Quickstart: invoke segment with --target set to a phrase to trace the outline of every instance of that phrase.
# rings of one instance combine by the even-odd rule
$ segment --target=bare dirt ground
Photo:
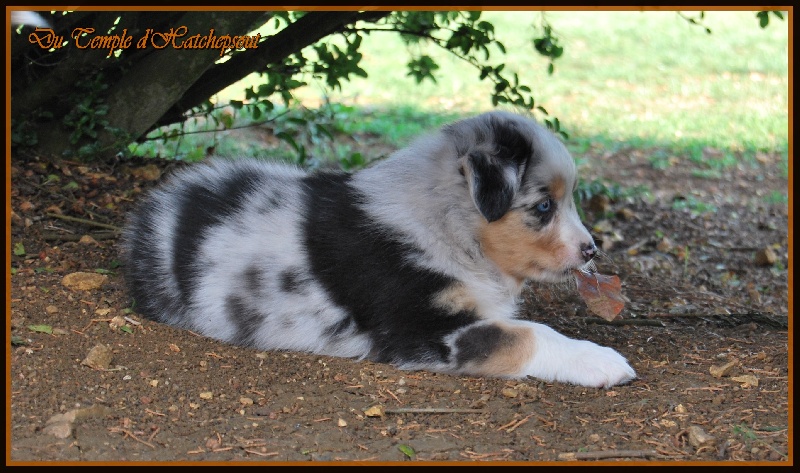
[[[527,380],[486,379],[400,371],[385,365],[294,353],[264,352],[234,347],[149,321],[131,311],[119,265],[114,228],[123,225],[125,212],[169,165],[156,160],[97,165],[15,158],[12,162],[11,268],[10,367],[7,463],[60,461],[335,462],[341,461],[674,462],[684,461],[793,463],[789,318],[788,203],[774,197],[788,194],[788,179],[778,156],[763,154],[699,178],[696,165],[678,156],[664,170],[652,165],[653,150],[622,149],[612,152],[597,149],[585,153],[584,179],[607,178],[627,186],[646,185],[653,194],[584,202],[587,219],[604,242],[608,258],[599,261],[600,272],[619,275],[628,300],[621,324],[610,324],[590,314],[572,286],[532,285],[526,296],[524,316],[549,324],[563,333],[616,348],[630,360],[639,378],[627,385],[606,390]],[[67,276],[78,271],[105,277],[80,289]],[[715,150],[707,150],[709,161],[720,156]]]

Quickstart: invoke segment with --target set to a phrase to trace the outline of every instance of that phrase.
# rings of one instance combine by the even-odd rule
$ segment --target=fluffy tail
[[[11,11],[11,22],[12,26],[19,26],[21,25],[37,27],[51,27],[50,23],[38,13],[31,11]]]

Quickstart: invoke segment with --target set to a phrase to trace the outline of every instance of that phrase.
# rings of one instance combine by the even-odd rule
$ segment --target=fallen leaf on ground
[[[590,273],[577,270],[573,272],[579,293],[591,311],[597,315],[609,321],[619,318],[621,318],[620,313],[624,307],[625,300],[621,294],[621,282],[618,276],[615,275],[609,276],[598,273]]]
[[[91,290],[100,288],[107,281],[108,277],[102,274],[85,272],[76,272],[66,275],[62,280],[62,285],[70,289],[77,290]]]
[[[512,388],[503,388],[501,392],[501,393],[504,397],[511,398],[515,398],[518,396],[518,392],[516,389]]]
[[[150,181],[154,181],[158,179],[161,175],[161,171],[156,165],[152,164],[150,165],[146,165],[138,168],[134,168],[130,170],[130,174],[135,177],[141,179]]]
[[[709,370],[710,374],[716,378],[721,378],[729,375],[733,368],[737,365],[737,361],[733,361],[721,366],[712,366]]]
[[[124,318],[120,316],[114,316],[109,323],[109,326],[113,329],[115,329],[123,327],[127,324]]]
[[[715,445],[716,439],[704,431],[701,427],[695,425],[691,425],[687,430],[688,440],[690,444],[696,448],[711,446]]]
[[[753,375],[742,375],[740,376],[730,378],[731,380],[742,383],[744,387],[758,387],[759,381],[757,377]]]
[[[412,459],[416,456],[416,454],[413,448],[407,445],[403,444],[399,444],[397,447],[401,452],[409,458]]]
[[[375,405],[365,410],[364,413],[367,417],[382,417],[386,414],[383,407],[379,405]]]
[[[96,239],[89,235],[84,235],[80,238],[79,243],[82,244],[89,244],[94,245],[99,247],[100,245],[97,241]]]
[[[28,327],[31,331],[43,333],[52,334],[53,330],[52,326],[46,325],[29,325]]]

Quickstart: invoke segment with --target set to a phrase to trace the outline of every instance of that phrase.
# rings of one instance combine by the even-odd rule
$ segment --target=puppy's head
[[[530,119],[506,112],[492,112],[452,124],[443,130],[454,142],[458,153],[460,169],[466,180],[472,199],[484,222],[478,235],[485,255],[495,263],[502,272],[518,280],[562,281],[572,270],[587,266],[597,251],[592,238],[579,219],[573,197],[577,181],[575,164],[565,147],[554,135]]]

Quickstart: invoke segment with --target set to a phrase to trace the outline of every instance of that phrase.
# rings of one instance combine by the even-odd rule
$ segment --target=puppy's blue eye
[[[546,213],[550,211],[552,207],[552,203],[551,199],[547,199],[540,203],[536,206],[536,210],[542,213]]]

